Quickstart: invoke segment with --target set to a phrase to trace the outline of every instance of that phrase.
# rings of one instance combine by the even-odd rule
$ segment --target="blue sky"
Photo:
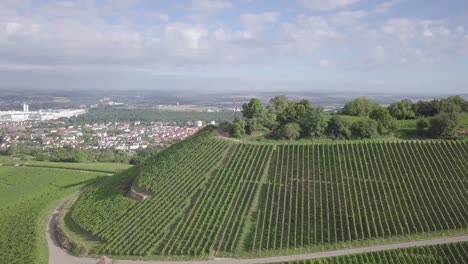
[[[468,2],[464,0],[278,0],[197,0],[174,1],[154,0],[99,0],[65,1],[1,0],[0,5],[0,89],[13,88],[47,89],[183,89],[219,91],[224,90],[271,90],[344,91],[446,93],[467,93],[468,86]]]

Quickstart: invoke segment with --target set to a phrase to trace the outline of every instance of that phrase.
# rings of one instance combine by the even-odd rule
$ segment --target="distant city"
[[[50,109],[46,110],[40,109],[37,111],[29,111],[29,104],[23,104],[23,111],[13,111],[15,110],[7,111],[0,111],[0,121],[13,121],[15,122],[31,120],[51,120],[58,119],[63,117],[67,118],[80,115],[86,113],[86,109]]]

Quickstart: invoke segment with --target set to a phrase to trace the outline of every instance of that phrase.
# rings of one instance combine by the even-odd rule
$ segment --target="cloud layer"
[[[11,72],[20,71],[65,72],[72,75],[76,72],[98,72],[117,71],[129,74],[144,73],[145,77],[163,74],[197,75],[197,79],[211,69],[225,69],[224,75],[235,78],[247,75],[238,71],[228,71],[229,67],[265,67],[276,73],[285,63],[298,62],[292,67],[341,71],[357,70],[362,71],[406,65],[434,65],[448,63],[456,64],[468,56],[468,36],[466,19],[438,18],[426,18],[418,16],[402,16],[391,11],[404,1],[389,0],[371,4],[355,0],[300,0],[284,9],[280,4],[263,5],[259,1],[195,0],[179,4],[160,6],[151,1],[125,0],[97,2],[92,0],[36,2],[3,0],[0,4],[0,76],[14,84]]]

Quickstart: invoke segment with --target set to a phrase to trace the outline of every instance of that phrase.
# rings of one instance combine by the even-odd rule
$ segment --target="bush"
[[[378,133],[383,134],[388,134],[393,131],[396,130],[396,125],[395,120],[390,114],[388,110],[382,107],[379,107],[372,110],[369,117],[377,122],[377,127]]]
[[[289,139],[291,140],[294,139],[298,138],[300,135],[300,126],[296,123],[288,123],[282,127],[280,133],[282,138]]]
[[[455,112],[449,113],[441,113],[437,115],[430,120],[429,132],[432,136],[447,139],[454,139],[459,137],[459,131],[461,128],[461,115]]]
[[[333,116],[329,121],[327,126],[326,133],[328,136],[334,139],[347,139],[351,138],[350,124],[343,118],[339,116]]]
[[[377,136],[378,135],[378,131],[377,129],[378,125],[376,121],[371,119],[364,119],[354,123],[351,127],[351,132],[353,137],[358,139],[367,138],[372,138]]]
[[[429,126],[429,122],[425,119],[422,118],[418,120],[416,124],[416,130],[419,135],[423,135],[425,132],[425,131]]]
[[[406,119],[413,119],[415,116],[414,106],[412,102],[409,100],[403,100],[400,102],[394,103],[390,105],[388,109],[391,115],[395,118],[399,120]]]
[[[359,98],[357,98],[352,101],[347,103],[344,107],[342,111],[342,113],[346,115],[357,116],[369,116],[372,110],[373,110],[378,107],[378,104],[371,100],[363,97]]]

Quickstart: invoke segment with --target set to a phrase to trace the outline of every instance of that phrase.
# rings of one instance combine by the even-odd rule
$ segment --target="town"
[[[11,121],[0,121],[1,136],[0,143],[0,149],[7,149],[13,144],[22,143],[40,148],[44,150],[49,148],[69,146],[82,149],[113,149],[131,152],[141,148],[154,147],[161,147],[177,140],[182,140],[189,136],[194,134],[206,124],[201,121],[187,122],[185,126],[181,126],[171,122],[156,122],[144,123],[139,121],[131,122],[118,122],[98,123],[78,125],[67,125],[65,121],[59,120],[50,120],[44,121],[32,120],[15,122]]]

